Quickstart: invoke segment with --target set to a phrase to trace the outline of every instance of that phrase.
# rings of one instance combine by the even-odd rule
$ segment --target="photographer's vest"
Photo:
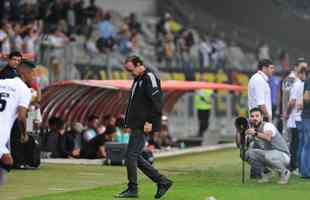
[[[202,90],[198,90],[195,95],[195,108],[198,110],[210,110],[212,105],[212,97],[213,91],[209,89],[200,89]]]
[[[287,144],[283,137],[282,136],[279,132],[278,130],[277,130],[275,135],[273,136],[272,137],[271,141],[269,142],[262,139],[257,139],[256,137],[255,141],[262,149],[267,150],[277,150],[287,154],[288,155],[290,155],[289,149]],[[257,130],[257,132],[263,133],[264,131],[264,127],[266,123],[266,122],[263,121],[260,125],[256,130]]]

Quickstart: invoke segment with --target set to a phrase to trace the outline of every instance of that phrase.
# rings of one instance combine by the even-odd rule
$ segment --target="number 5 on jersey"
[[[5,109],[7,102],[4,98],[10,97],[9,96],[9,94],[7,93],[0,93],[0,112],[3,112]]]

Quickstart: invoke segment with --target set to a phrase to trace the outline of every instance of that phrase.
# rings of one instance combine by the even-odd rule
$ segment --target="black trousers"
[[[290,164],[290,170],[292,170],[292,171],[298,168],[298,156],[299,140],[299,136],[298,129],[296,128],[291,128],[289,129],[290,133],[290,151],[291,155]]]
[[[129,142],[127,149],[126,160],[127,158],[127,174],[129,183],[128,184],[128,188],[132,190],[137,190],[137,168],[138,168],[148,177],[154,182],[160,184],[164,184],[167,182],[167,178],[162,175],[147,161],[143,158],[142,154],[145,144],[145,139],[146,135],[145,134],[142,130],[138,129],[133,129],[130,135]]]
[[[205,131],[208,129],[209,123],[210,110],[197,110],[199,123],[199,129],[198,136],[201,137],[203,136]]]

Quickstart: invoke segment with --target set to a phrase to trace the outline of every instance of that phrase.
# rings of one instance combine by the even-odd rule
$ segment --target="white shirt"
[[[272,133],[272,137],[274,137],[278,131],[276,127],[271,123],[270,122],[266,122],[264,125],[263,130],[263,132],[267,131],[271,131]],[[281,152],[285,159],[286,163],[289,163],[290,162],[290,158],[286,153],[282,152]]]
[[[28,53],[35,54],[35,42],[36,38],[27,36],[24,38],[24,42],[26,45],[25,53]]]
[[[286,125],[290,128],[296,128],[296,121],[301,121],[301,114],[302,110],[298,108],[297,104],[301,104],[303,100],[303,94],[304,86],[304,82],[297,78],[296,77],[296,81],[294,82],[290,91],[290,95],[289,100],[296,100],[296,103],[289,116],[287,123],[289,123]]]
[[[249,109],[251,109],[260,105],[265,105],[268,113],[271,117],[272,116],[272,112],[271,95],[271,91],[270,87],[268,83],[268,76],[261,71],[259,71],[256,73],[250,78],[248,86],[248,105]]]
[[[5,154],[9,153],[7,146],[6,146],[10,138],[11,129],[15,120],[17,116],[17,108],[20,106],[28,108],[31,100],[31,91],[23,81],[19,77],[15,77],[17,78],[0,80],[0,126],[1,124],[0,133],[0,159],[4,153]]]
[[[203,67],[207,67],[210,63],[210,58],[209,54],[212,52],[212,48],[209,43],[206,42],[202,42],[199,47],[199,49],[203,57]]]
[[[2,30],[0,30],[0,41],[2,41],[2,48],[1,52],[4,54],[9,54],[11,50],[11,48],[8,34]]]

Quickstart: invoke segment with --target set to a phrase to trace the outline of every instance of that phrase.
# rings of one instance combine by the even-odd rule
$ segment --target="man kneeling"
[[[261,140],[263,145],[262,149],[249,149],[246,151],[245,158],[248,163],[252,166],[255,165],[262,169],[268,167],[276,170],[280,174],[279,184],[287,184],[290,177],[290,172],[287,168],[289,164],[290,160],[290,155],[288,146],[284,139],[277,129],[273,124],[268,122],[264,122],[261,110],[258,108],[254,108],[250,110],[250,118],[251,128],[247,129],[245,133],[248,136],[255,137],[256,139]],[[262,178],[258,180],[262,183],[271,181],[271,173],[266,174],[262,172]]]

